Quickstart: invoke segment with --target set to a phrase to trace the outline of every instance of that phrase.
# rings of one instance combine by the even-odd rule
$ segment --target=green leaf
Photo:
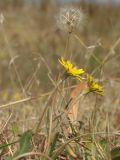
[[[33,131],[29,130],[24,133],[23,134],[19,140],[15,142],[5,145],[0,146],[1,148],[4,147],[5,147],[12,144],[19,142],[19,149],[15,152],[16,153],[12,156],[5,157],[5,160],[11,160],[16,157],[27,152],[28,152],[28,151],[30,147],[30,143],[32,136],[32,132]]]
[[[57,132],[54,137],[53,141],[50,148],[49,155],[51,157],[55,149],[57,141],[59,136],[59,132]]]
[[[0,145],[0,149],[2,149],[9,146],[18,142],[20,141],[18,139],[17,141],[6,144],[2,144]]]
[[[111,154],[112,160],[120,160],[120,146],[118,147],[116,147],[112,149]]]
[[[81,157],[80,148],[78,144],[76,143],[74,146],[76,154],[77,152],[77,156],[80,160]]]
[[[18,135],[18,127],[17,123],[12,123],[11,126],[11,132],[12,132],[14,136]]]
[[[47,133],[49,133],[49,129],[50,117],[50,110],[48,109],[46,113],[45,121],[46,125],[45,124],[46,128]]]
[[[30,146],[30,142],[32,137],[32,131],[30,130],[26,131],[21,137],[19,143],[20,147],[19,148],[13,156],[14,157],[16,157],[17,156],[25,153],[28,152]]]
[[[106,156],[109,154],[109,143],[107,139],[104,139],[100,140],[100,145],[102,148]]]

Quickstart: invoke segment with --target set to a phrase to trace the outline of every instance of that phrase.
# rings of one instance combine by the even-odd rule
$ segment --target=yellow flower
[[[63,66],[67,73],[67,75],[75,77],[79,80],[83,80],[84,78],[80,76],[80,75],[84,73],[84,70],[82,69],[80,69],[74,66],[73,65],[70,61],[67,60],[67,61],[63,59],[65,58],[61,57],[61,59],[59,59],[60,64]]]
[[[102,88],[104,87],[100,85],[96,82],[95,82],[94,78],[90,75],[88,73],[87,77],[89,90],[90,92],[94,92],[98,94],[103,95],[104,89]]]

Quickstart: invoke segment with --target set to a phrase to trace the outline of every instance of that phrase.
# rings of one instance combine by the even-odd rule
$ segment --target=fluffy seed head
[[[59,28],[70,33],[74,30],[77,29],[81,29],[83,25],[84,15],[84,14],[81,9],[80,9],[73,7],[65,7],[67,8],[62,8],[61,7],[60,12],[58,16],[57,18],[56,16],[57,22],[57,24]]]

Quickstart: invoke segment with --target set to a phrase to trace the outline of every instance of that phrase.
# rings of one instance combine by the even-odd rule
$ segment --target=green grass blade
[[[118,147],[116,147],[112,149],[111,154],[112,160],[120,160],[120,146]]]

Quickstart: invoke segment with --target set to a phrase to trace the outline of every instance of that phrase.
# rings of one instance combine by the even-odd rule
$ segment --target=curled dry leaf
[[[71,91],[70,96],[70,102],[68,108],[69,106],[68,113],[68,117],[72,123],[75,122],[76,122],[77,118],[78,109],[79,105],[79,102],[77,98],[80,94],[82,94],[84,90],[88,88],[87,82],[80,82],[80,83],[76,85],[74,89]]]

